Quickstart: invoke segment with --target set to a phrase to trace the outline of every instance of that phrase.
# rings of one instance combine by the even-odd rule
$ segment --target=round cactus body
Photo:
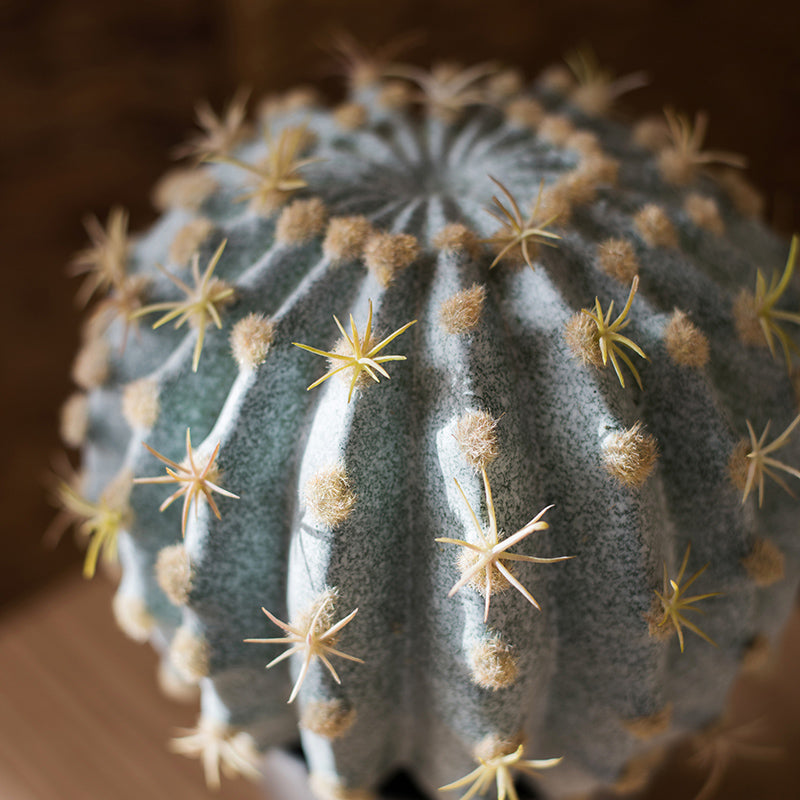
[[[88,295],[101,292],[73,373],[82,390],[65,407],[65,438],[84,447],[83,486],[62,488],[63,499],[90,537],[86,572],[118,548],[123,573],[114,609],[124,630],[164,651],[163,682],[178,691],[200,684],[202,723],[174,746],[188,755],[219,754],[204,761],[210,784],[223,772],[250,772],[254,751],[301,741],[320,798],[367,798],[394,769],[406,768],[424,792],[488,790],[514,797],[513,779],[525,776],[549,797],[565,797],[620,780],[643,753],[716,720],[741,663],[779,630],[795,595],[800,554],[795,501],[783,489],[800,474],[793,358],[794,252],[753,218],[758,200],[736,174],[704,172],[708,161],[737,159],[700,150],[701,127],[675,115],[631,129],[600,115],[611,101],[585,80],[573,88],[554,72],[528,89],[510,74],[483,65],[466,71],[395,68],[393,77],[356,80],[348,102],[330,112],[301,93],[268,105],[261,132],[249,139],[221,123],[189,150],[204,161],[169,175],[155,191],[164,216],[145,234],[129,240],[123,212],[91,228],[94,246],[81,255]]]

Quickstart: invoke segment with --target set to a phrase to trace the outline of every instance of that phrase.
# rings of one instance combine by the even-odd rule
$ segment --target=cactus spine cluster
[[[731,167],[739,157],[701,150],[706,122],[674,114],[629,128],[608,118],[613,99],[642,78],[613,79],[583,54],[527,87],[516,73],[494,67],[420,69],[384,64],[350,47],[351,89],[348,101],[329,111],[303,90],[266,104],[257,133],[246,133],[241,95],[221,120],[202,108],[205,131],[184,150],[197,163],[170,173],[155,190],[163,216],[146,234],[130,237],[122,210],[89,227],[94,244],[77,258],[85,298],[97,296],[72,373],[81,390],[64,406],[63,437],[83,451],[82,485],[61,485],[62,501],[89,540],[87,575],[103,552],[123,563],[114,609],[123,629],[163,651],[165,680],[201,687],[201,721],[174,748],[203,758],[212,786],[222,771],[252,773],[255,751],[300,739],[320,798],[368,798],[400,766],[429,794],[441,788],[516,797],[513,779],[526,774],[549,797],[575,796],[603,783],[634,786],[644,752],[717,719],[740,663],[776,634],[790,607],[799,574],[796,508],[785,483],[800,476],[792,325],[800,322],[792,276],[796,253],[757,221],[759,198]]]

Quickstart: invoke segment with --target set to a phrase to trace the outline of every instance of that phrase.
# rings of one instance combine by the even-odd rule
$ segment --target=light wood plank
[[[267,760],[263,786],[223,779],[222,791],[215,795],[205,788],[199,763],[167,752],[166,743],[176,728],[193,726],[197,708],[176,703],[159,693],[155,676],[158,659],[150,647],[130,642],[115,628],[110,609],[113,586],[101,576],[89,583],[75,576],[54,585],[0,620],[0,799],[5,800],[198,800],[215,796],[222,800],[312,800],[298,763],[274,752]],[[732,720],[742,722],[756,718],[763,720],[765,733],[754,740],[783,748],[785,756],[775,761],[735,760],[711,800],[784,800],[800,796],[800,618],[800,612],[794,613],[768,673],[742,678],[732,694]],[[690,750],[679,746],[639,800],[690,800],[702,785],[703,770],[687,760]]]

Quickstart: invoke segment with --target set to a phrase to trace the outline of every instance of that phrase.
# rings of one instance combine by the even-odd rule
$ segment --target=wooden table
[[[198,762],[170,754],[164,746],[176,727],[192,727],[197,709],[165,699],[156,685],[157,658],[150,648],[128,641],[115,627],[109,607],[113,588],[103,577],[90,582],[74,577],[56,584],[0,618],[0,799],[7,800],[196,800],[215,796],[223,800],[306,800],[309,796],[291,763],[274,756],[266,768],[264,788],[241,781],[225,781],[217,796],[206,791]],[[783,748],[782,758],[766,761],[738,759],[728,769],[712,800],[793,800],[800,797],[800,612],[794,614],[768,674],[743,678],[732,695],[735,717],[740,720],[763,718],[767,734],[757,740]],[[703,783],[703,771],[686,760],[687,749],[678,748],[668,765],[661,768],[654,785],[641,795],[643,800],[692,800]]]

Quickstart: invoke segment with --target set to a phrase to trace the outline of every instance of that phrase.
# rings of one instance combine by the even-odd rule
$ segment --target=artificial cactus
[[[83,448],[82,486],[62,486],[62,499],[90,540],[87,573],[101,551],[118,552],[124,570],[114,606],[123,629],[163,651],[166,677],[201,686],[201,722],[175,749],[203,757],[211,785],[223,769],[250,773],[254,750],[301,741],[320,798],[367,798],[399,766],[431,795],[439,787],[515,797],[514,776],[528,772],[546,796],[565,797],[624,779],[646,750],[716,720],[742,659],[778,631],[795,595],[800,555],[795,506],[784,481],[800,476],[792,324],[800,322],[792,276],[796,253],[757,221],[758,197],[738,175],[704,173],[713,161],[739,166],[739,157],[701,151],[705,118],[692,125],[674,112],[629,129],[607,117],[615,95],[642,82],[640,75],[615,81],[586,55],[571,58],[576,78],[556,67],[527,89],[517,74],[486,64],[466,71],[388,66],[349,45],[351,89],[348,101],[330,112],[302,91],[265,106],[261,136],[242,137],[243,95],[220,121],[204,107],[200,120],[208,132],[184,149],[197,163],[172,173],[155,190],[164,215],[147,233],[131,239],[123,211],[113,211],[107,229],[91,222],[92,247],[79,256],[83,299],[99,293],[73,373],[82,390],[64,406],[64,439]],[[783,433],[769,440],[769,420]]]

